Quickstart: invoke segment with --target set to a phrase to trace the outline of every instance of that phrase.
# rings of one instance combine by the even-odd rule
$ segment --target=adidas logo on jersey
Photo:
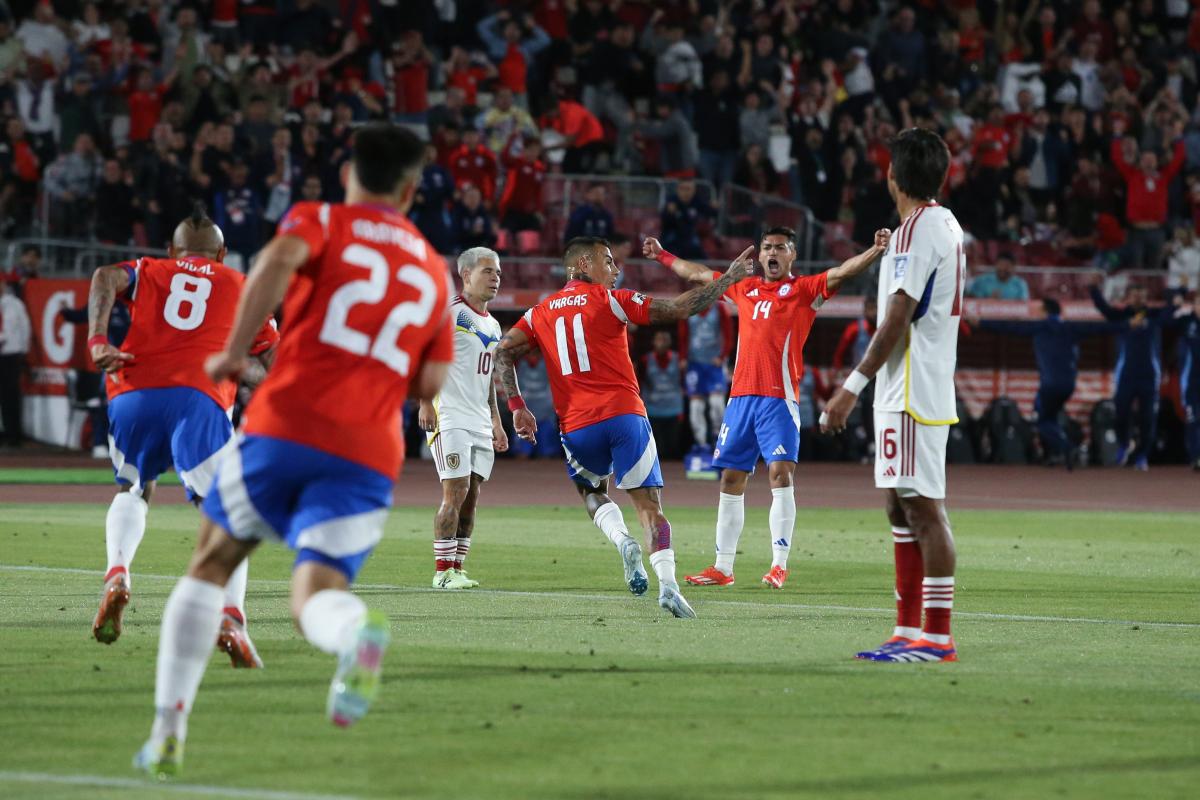
[[[756,288],[746,293],[746,297],[755,297],[759,296],[759,290]]]
[[[894,467],[889,465],[884,473],[884,477],[895,477],[896,473]]]
[[[786,455],[787,451],[783,445],[779,445],[772,451],[772,455]]]

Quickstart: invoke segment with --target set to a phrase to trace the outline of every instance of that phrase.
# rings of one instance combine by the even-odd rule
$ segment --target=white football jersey
[[[498,321],[488,313],[479,314],[459,296],[454,298],[451,311],[455,319],[454,347],[455,357],[441,391],[434,400],[439,430],[461,429],[491,435],[492,417],[489,396],[491,390],[494,354],[501,336],[501,327]]]
[[[934,203],[916,208],[893,234],[880,266],[877,323],[882,326],[891,294],[901,291],[919,302],[908,329],[876,376],[875,409],[883,411],[905,411],[920,423],[928,425],[949,425],[957,422],[954,380],[965,277],[962,230],[951,211]]]

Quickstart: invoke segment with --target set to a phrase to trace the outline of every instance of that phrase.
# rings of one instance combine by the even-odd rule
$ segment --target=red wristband
[[[526,408],[526,403],[520,395],[508,398],[507,404],[509,410],[514,412],[517,410]]]
[[[659,263],[666,267],[670,268],[677,258],[675,255],[665,250],[660,251],[656,259]]]
[[[88,350],[97,345],[106,345],[110,343],[107,336],[101,335],[96,335],[91,337],[87,341]]]

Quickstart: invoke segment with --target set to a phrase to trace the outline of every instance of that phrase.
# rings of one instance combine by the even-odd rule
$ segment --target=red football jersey
[[[121,348],[135,357],[106,381],[109,399],[135,389],[190,387],[205,393],[225,409],[232,407],[236,394],[236,384],[229,380],[216,385],[204,372],[204,361],[210,355],[222,350],[232,328],[244,276],[232,268],[202,257],[189,257],[178,259],[141,259],[121,265],[130,273],[131,285],[126,295],[131,314],[131,325]],[[272,319],[259,332],[252,353],[260,353],[270,348],[279,338]]]
[[[775,282],[767,282],[760,276],[753,276],[731,286],[725,295],[737,305],[739,317],[739,332],[737,354],[730,396],[763,396],[795,400],[798,395],[798,386],[803,367],[802,350],[820,305],[833,294],[827,288],[825,272],[815,275],[790,278]],[[720,273],[714,273],[714,279],[720,277]]]
[[[397,476],[404,459],[401,414],[410,383],[426,361],[453,362],[453,325],[449,312],[450,286],[445,263],[409,219],[382,206],[299,203],[281,221],[277,235],[301,238],[309,247],[309,260],[295,275],[284,301],[284,329],[274,365],[247,408],[244,431],[300,443],[392,476]]]
[[[650,299],[630,290],[608,290],[601,285],[572,280],[563,289],[529,310],[515,325],[545,357],[555,408],[562,432],[570,432],[619,415],[646,414],[628,347],[627,324],[649,325]]]

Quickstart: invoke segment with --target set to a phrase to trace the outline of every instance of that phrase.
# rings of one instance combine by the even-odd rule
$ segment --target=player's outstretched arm
[[[247,366],[248,354],[267,317],[278,307],[295,272],[307,262],[309,255],[309,245],[297,236],[285,235],[275,237],[262,251],[256,264],[245,282],[236,313],[234,324],[223,351],[212,355],[206,361],[205,370],[214,381],[237,377]]]
[[[110,372],[118,370],[126,363],[133,360],[134,356],[108,343],[108,329],[111,312],[117,296],[129,289],[131,282],[128,271],[121,265],[101,266],[93,273],[88,302],[88,348],[93,361],[101,371]]]
[[[890,296],[885,318],[868,345],[867,351],[860,363],[830,400],[819,418],[822,433],[839,432],[845,429],[847,419],[856,404],[857,398],[866,384],[878,371],[893,351],[910,324],[917,305],[917,300],[898,290]]]
[[[514,429],[518,436],[536,445],[536,419],[526,407],[519,389],[515,366],[517,361],[532,350],[532,344],[522,330],[515,327],[508,331],[502,339],[496,351],[496,375],[508,399],[508,406],[513,415]]]
[[[874,245],[863,252],[845,261],[838,266],[830,269],[826,272],[826,279],[827,291],[831,293],[836,292],[842,282],[849,280],[865,271],[886,251],[891,235],[890,229],[883,228],[875,232],[874,239]]]
[[[712,270],[700,264],[682,259],[675,256],[664,249],[656,238],[649,237],[644,240],[643,247],[643,254],[645,258],[657,261],[670,269],[679,277],[689,282],[707,284],[715,280]]]
[[[747,277],[750,271],[751,257],[755,247],[750,246],[735,260],[721,277],[701,286],[692,289],[671,300],[656,299],[651,301],[649,316],[651,324],[675,322],[700,313],[706,310],[726,293],[729,287]]]

